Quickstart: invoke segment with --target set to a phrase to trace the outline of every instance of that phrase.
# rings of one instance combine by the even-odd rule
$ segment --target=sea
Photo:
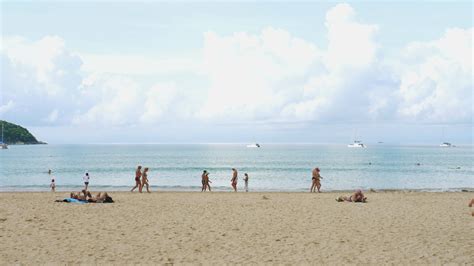
[[[243,189],[243,174],[249,173],[249,191],[282,191],[286,192],[301,191],[309,191],[311,184],[311,170],[316,167],[321,168],[322,184],[322,191],[332,191],[362,189],[389,190],[457,191],[474,189],[474,152],[472,145],[444,148],[437,146],[408,146],[377,144],[370,145],[366,148],[349,148],[345,145],[299,144],[262,144],[261,148],[247,148],[245,144],[91,144],[87,145],[12,145],[6,150],[0,150],[0,191],[49,191],[50,179],[55,178],[58,191],[66,191],[77,190],[83,187],[83,176],[87,172],[91,175],[89,187],[93,191],[128,191],[135,185],[134,175],[137,165],[150,168],[148,177],[153,191],[200,191],[202,170],[209,171],[213,190],[222,191],[230,191],[231,168],[236,168],[239,173],[239,189]],[[48,174],[48,169],[52,169],[52,175]]]

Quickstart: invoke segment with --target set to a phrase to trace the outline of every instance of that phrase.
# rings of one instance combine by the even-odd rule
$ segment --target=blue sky
[[[438,143],[444,127],[448,141],[471,144],[473,135],[472,74],[472,4],[468,2],[353,2],[257,3],[247,2],[171,3],[149,2],[139,3],[119,2],[7,2],[1,5],[2,38],[1,55],[2,77],[0,117],[27,126],[41,139],[55,143],[113,142],[279,142],[347,143],[357,128],[361,138],[367,142],[384,141],[394,143]]]

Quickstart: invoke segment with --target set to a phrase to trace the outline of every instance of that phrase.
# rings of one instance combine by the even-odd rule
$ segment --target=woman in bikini
[[[148,180],[147,175],[147,171],[148,173],[149,168],[146,167],[144,170],[143,174],[142,175],[142,180],[140,189],[139,190],[141,194],[142,191],[142,189],[145,185],[146,187],[146,189],[148,193],[150,193]]]
[[[141,170],[142,167],[140,166],[138,166],[136,170],[136,174],[135,179],[136,184],[131,190],[132,193],[136,188],[139,188],[139,191],[141,191],[141,183],[140,179],[142,175]]]
[[[317,166],[312,172],[312,185],[310,189],[310,192],[316,192],[316,188],[318,192],[320,192],[321,184],[319,180],[323,178],[320,176],[320,170]]]
[[[232,168],[233,174],[231,181],[231,184],[234,190],[234,192],[237,192],[237,187],[238,173],[236,169],[234,168]]]

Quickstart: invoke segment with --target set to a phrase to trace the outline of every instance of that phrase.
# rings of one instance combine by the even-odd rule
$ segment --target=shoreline
[[[413,192],[442,193],[470,193],[474,192],[474,188],[467,187],[459,188],[450,188],[446,189],[436,188],[408,189],[391,189],[359,188],[357,187],[353,189],[322,190],[321,193],[344,193],[353,192],[357,189],[360,189],[364,192],[380,193],[395,192]],[[151,193],[190,193],[197,192],[201,193],[199,186],[187,187],[183,187],[176,189],[176,187],[170,187],[150,186]],[[0,193],[53,193],[48,189],[50,187],[42,186],[40,187],[32,187],[29,189],[19,188],[18,190],[14,187],[0,187]],[[249,192],[245,192],[243,189],[239,189],[237,193],[310,193],[307,188],[303,189],[286,190],[268,189],[249,189]],[[104,191],[114,193],[118,193],[129,192],[132,186],[120,187],[120,189],[115,189],[118,187],[102,186],[90,186],[89,191]],[[61,189],[56,188],[56,192],[69,192],[81,190],[84,186],[68,186],[60,188]],[[231,187],[213,187],[213,191],[210,193],[233,193]],[[136,191],[132,193],[139,193]]]

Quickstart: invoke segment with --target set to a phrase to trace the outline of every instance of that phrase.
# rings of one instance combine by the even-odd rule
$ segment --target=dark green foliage
[[[1,137],[1,125],[3,124],[4,131],[3,142],[7,144],[43,144],[43,142],[39,142],[28,130],[18,125],[13,124],[6,121],[0,120],[0,139]]]

